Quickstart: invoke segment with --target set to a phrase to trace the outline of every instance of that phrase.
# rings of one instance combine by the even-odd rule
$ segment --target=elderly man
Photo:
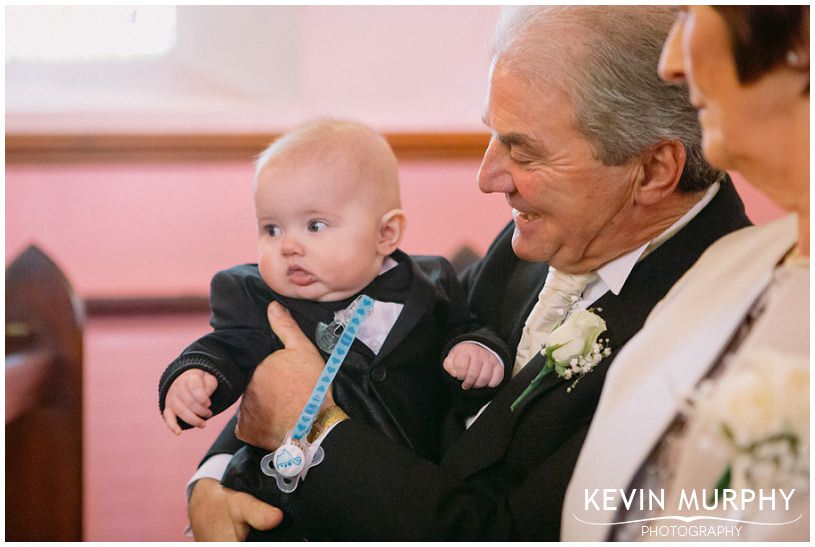
[[[478,176],[481,191],[505,193],[514,219],[496,239],[485,258],[464,277],[472,309],[518,351],[512,377],[462,434],[453,440],[439,464],[425,461],[341,412],[329,397],[318,419],[324,429],[332,427],[321,442],[326,456],[294,493],[282,498],[270,479],[255,493],[281,507],[308,539],[415,540],[558,539],[564,493],[596,407],[606,373],[618,350],[639,330],[651,309],[715,239],[750,223],[730,182],[703,162],[699,147],[699,129],[682,89],[659,82],[656,71],[660,48],[674,18],[670,9],[634,7],[530,7],[503,11],[494,38],[489,93],[483,119],[493,134]],[[272,306],[269,320],[286,347],[259,366],[242,403],[238,437],[272,451],[293,425],[322,369],[320,357],[282,308]],[[249,524],[259,529],[275,526],[280,514],[255,499],[203,479],[194,486],[190,506],[191,523],[198,539],[243,537]],[[586,334],[589,349],[563,358],[555,351],[558,324],[578,317],[606,330],[594,348],[594,335]],[[230,443],[218,442],[210,453],[233,452]]]

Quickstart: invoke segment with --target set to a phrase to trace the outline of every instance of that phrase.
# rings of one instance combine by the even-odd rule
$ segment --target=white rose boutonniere
[[[808,486],[809,466],[809,361],[801,356],[769,350],[747,352],[737,367],[717,380],[707,380],[701,384],[691,400],[693,413],[703,424],[713,442],[712,449],[724,453],[729,463],[716,485],[716,489],[733,488],[776,488]]]
[[[608,345],[609,339],[599,340],[599,336],[606,330],[606,323],[593,309],[575,311],[549,335],[546,345],[539,351],[547,358],[543,368],[530,384],[510,406],[513,411],[540,383],[544,377],[554,370],[558,376],[567,380],[576,379],[567,390],[571,390],[583,376],[592,370],[603,359],[612,353]]]

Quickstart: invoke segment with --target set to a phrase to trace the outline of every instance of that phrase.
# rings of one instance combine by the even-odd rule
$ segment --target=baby
[[[273,299],[283,304],[313,342],[361,293],[376,299],[372,313],[364,323],[334,382],[334,399],[352,418],[360,419],[427,458],[434,459],[438,451],[438,429],[455,391],[499,385],[509,356],[503,342],[487,328],[479,328],[467,308],[464,293],[448,261],[438,257],[410,257],[397,248],[405,232],[406,216],[401,210],[396,159],[384,138],[365,126],[351,122],[323,121],[299,127],[273,143],[258,159],[254,184],[254,198],[258,230],[258,263],[238,266],[216,274],[211,284],[212,332],[193,343],[165,370],[159,384],[160,408],[168,428],[177,434],[189,426],[204,427],[205,420],[227,408],[241,395],[255,367],[269,354],[283,347],[267,324],[267,307]],[[441,356],[446,355],[443,368],[462,383],[444,380]],[[331,351],[324,341],[319,349],[325,359]]]

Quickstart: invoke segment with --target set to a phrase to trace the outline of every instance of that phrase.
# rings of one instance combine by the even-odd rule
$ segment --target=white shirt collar
[[[599,277],[598,282],[605,285],[605,289],[610,291],[616,295],[618,295],[631,272],[650,242],[648,242],[638,248],[623,255],[613,260],[598,268],[597,273]]]
[[[386,302],[375,300],[374,306],[370,313],[370,315],[360,328],[356,338],[372,350],[374,354],[378,354],[404,307],[403,303]],[[398,262],[389,256],[386,256],[383,262],[379,275],[381,275],[397,266]]]
[[[398,262],[390,256],[386,256],[383,261],[383,263],[380,270],[379,275],[381,275],[386,272],[395,267],[398,266]]]
[[[707,190],[704,196],[681,217],[668,228],[655,238],[635,249],[601,266],[597,271],[599,278],[584,291],[583,300],[585,305],[589,305],[609,290],[615,295],[619,294],[634,267],[646,254],[651,252],[673,236],[694,218],[715,196],[720,187],[719,182],[715,182]]]

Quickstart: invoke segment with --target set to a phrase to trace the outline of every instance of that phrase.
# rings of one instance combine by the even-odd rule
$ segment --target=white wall
[[[391,7],[291,6],[179,6],[177,49],[162,61],[121,64],[37,64],[11,63],[6,65],[6,131],[16,132],[171,131],[176,132],[277,131],[307,118],[328,115],[360,119],[383,131],[419,130],[462,131],[479,130],[488,68],[486,45],[499,8],[491,6],[395,6]]]

